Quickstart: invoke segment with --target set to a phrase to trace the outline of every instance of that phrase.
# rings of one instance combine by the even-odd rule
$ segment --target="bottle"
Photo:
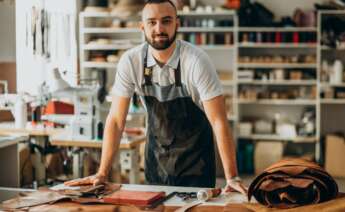
[[[14,110],[12,111],[15,119],[15,128],[20,129],[26,128],[25,127],[28,120],[27,119],[27,107],[26,103],[21,96],[19,96],[16,101],[14,105]]]
[[[201,201],[207,201],[211,199],[212,198],[219,196],[222,190],[220,188],[217,188],[213,189],[209,189],[201,190],[197,192],[197,199]]]

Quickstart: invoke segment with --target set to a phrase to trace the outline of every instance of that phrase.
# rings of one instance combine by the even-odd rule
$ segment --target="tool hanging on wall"
[[[31,16],[31,33],[32,37],[33,49],[33,54],[37,53],[36,52],[36,27],[37,15],[37,11],[35,6],[32,7]]]
[[[50,16],[46,10],[44,13],[44,30],[45,28],[44,33],[43,39],[44,45],[43,44],[44,48],[44,54],[47,59],[50,57],[49,46],[49,31],[50,25],[49,27]]]

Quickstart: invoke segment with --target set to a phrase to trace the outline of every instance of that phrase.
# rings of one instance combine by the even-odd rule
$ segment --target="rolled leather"
[[[326,201],[336,198],[338,194],[338,187],[334,179],[323,169],[315,163],[302,159],[292,158],[294,159],[288,159],[282,160],[270,166],[262,173],[256,177],[249,187],[248,192],[248,198],[249,202],[253,195],[258,202],[269,207],[285,209],[296,207],[304,205],[320,203]]]

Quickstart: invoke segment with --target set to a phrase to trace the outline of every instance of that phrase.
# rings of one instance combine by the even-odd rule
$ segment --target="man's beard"
[[[155,49],[158,50],[164,50],[170,47],[175,40],[176,39],[177,31],[175,31],[173,37],[170,39],[166,33],[157,34],[153,37],[151,41],[145,34],[145,38],[146,40],[149,44],[151,46]],[[159,36],[166,36],[168,39],[160,41],[159,42],[155,41],[155,37],[158,37]]]

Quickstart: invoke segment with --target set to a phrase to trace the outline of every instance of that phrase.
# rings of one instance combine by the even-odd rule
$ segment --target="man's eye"
[[[171,23],[173,21],[169,20],[163,20],[162,24],[163,23],[165,25],[167,25]]]
[[[152,26],[155,25],[155,21],[148,21],[148,25]]]

